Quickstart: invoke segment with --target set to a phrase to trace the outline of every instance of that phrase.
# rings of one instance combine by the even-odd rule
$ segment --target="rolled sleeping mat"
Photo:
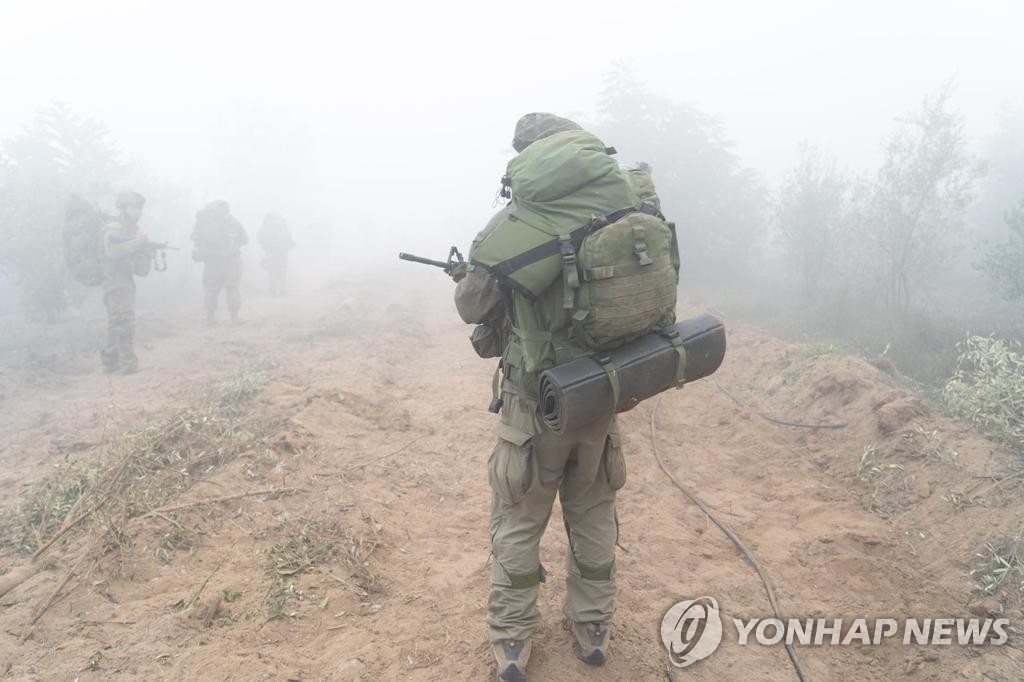
[[[665,330],[650,333],[620,348],[569,362],[541,373],[539,387],[539,409],[546,426],[557,433],[571,431],[586,425],[607,414],[628,411],[642,401],[670,388],[709,376],[717,370],[724,358],[726,347],[724,323],[710,315],[704,314],[681,322]],[[681,354],[676,346],[680,341],[685,352],[685,367],[680,381],[678,366]],[[617,391],[613,383],[613,375],[618,384]]]

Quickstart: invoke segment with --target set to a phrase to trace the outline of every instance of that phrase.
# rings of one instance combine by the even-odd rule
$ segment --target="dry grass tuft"
[[[38,556],[58,539],[72,532],[100,531],[100,549],[105,553],[126,550],[132,544],[125,528],[128,521],[156,509],[192,487],[196,481],[253,446],[258,438],[259,427],[246,411],[246,402],[258,393],[267,380],[262,373],[246,371],[205,391],[187,406],[117,437],[100,447],[96,455],[67,465],[42,483],[36,493],[27,497],[28,501],[8,512],[0,522],[0,532],[6,545],[22,554]]]

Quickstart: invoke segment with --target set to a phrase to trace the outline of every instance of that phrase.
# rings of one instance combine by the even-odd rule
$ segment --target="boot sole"
[[[576,657],[588,665],[595,666],[603,666],[607,661],[607,656],[598,650],[593,651],[588,655],[584,655],[581,646],[577,643],[575,646]]]
[[[510,665],[504,670],[499,672],[498,679],[504,682],[527,682],[528,679],[525,671],[521,671],[516,665]]]

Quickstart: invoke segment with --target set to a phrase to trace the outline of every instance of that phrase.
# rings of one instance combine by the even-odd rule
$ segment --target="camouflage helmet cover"
[[[581,126],[570,120],[550,113],[537,112],[526,114],[520,118],[516,125],[512,145],[516,152],[521,152],[534,142],[547,137],[556,133],[574,130],[582,130]]]
[[[129,190],[124,190],[119,193],[116,198],[115,206],[119,209],[129,205],[135,205],[141,207],[145,204],[145,199],[140,193]]]

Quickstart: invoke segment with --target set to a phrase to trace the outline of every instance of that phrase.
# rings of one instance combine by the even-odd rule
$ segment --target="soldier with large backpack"
[[[467,264],[453,269],[458,312],[467,323],[478,324],[471,340],[482,357],[500,357],[501,382],[495,374],[492,410],[501,414],[494,430],[498,439],[487,466],[492,495],[490,522],[492,569],[487,621],[500,680],[525,680],[532,638],[540,620],[537,604],[540,583],[546,579],[538,548],[558,493],[569,542],[563,624],[574,635],[576,655],[587,664],[602,665],[608,656],[609,626],[615,607],[616,491],[625,484],[626,468],[614,413],[560,434],[547,429],[537,411],[540,372],[582,357],[595,357],[674,323],[679,264],[674,228],[661,214],[650,178],[642,168],[628,173],[620,168],[603,142],[571,121],[549,114],[527,114],[517,123],[513,145],[518,154],[508,165],[501,194],[510,201],[474,240]],[[613,385],[617,386],[616,367],[604,365]]]
[[[242,225],[231,215],[229,203],[222,200],[214,200],[198,212],[191,238],[194,243],[193,259],[204,263],[203,282],[207,326],[217,325],[216,314],[220,292],[224,291],[227,306],[232,324],[240,323],[239,313],[241,306],[240,283],[242,271],[241,248],[248,243],[248,237]]]
[[[135,321],[135,276],[145,276],[149,273],[152,254],[147,235],[139,230],[138,224],[146,201],[142,195],[133,191],[123,191],[117,197],[116,204],[119,214],[117,219],[106,224],[102,232],[102,283],[108,318],[108,330],[106,344],[100,354],[106,372],[120,371],[123,375],[137,372],[138,362],[134,349]]]
[[[158,271],[166,270],[166,250],[174,249],[166,244],[151,241],[137,227],[146,201],[142,195],[133,191],[122,191],[117,197],[118,216],[112,217],[102,212],[97,205],[76,194],[71,195],[67,204],[63,229],[64,254],[68,270],[77,283],[87,286],[102,286],[108,317],[108,331],[105,345],[100,352],[105,371],[131,374],[139,369],[134,347],[135,313],[135,276],[146,276],[152,267]]]

